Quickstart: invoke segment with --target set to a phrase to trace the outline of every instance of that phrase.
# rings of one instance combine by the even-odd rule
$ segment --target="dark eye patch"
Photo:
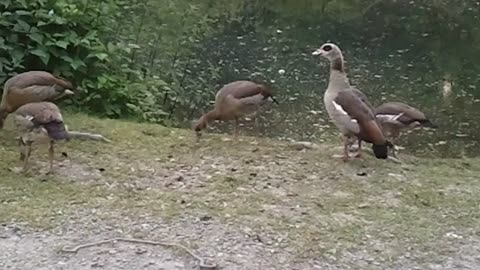
[[[325,45],[323,48],[323,50],[328,52],[328,51],[332,50],[332,46],[330,45]]]

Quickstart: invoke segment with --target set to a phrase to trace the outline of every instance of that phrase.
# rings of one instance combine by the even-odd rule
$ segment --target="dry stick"
[[[205,269],[203,270],[212,269],[217,269],[217,265],[214,263],[209,264],[205,262],[205,258],[200,257],[191,250],[183,245],[175,243],[167,242],[160,242],[130,238],[113,238],[105,240],[102,241],[94,242],[76,246],[72,248],[63,247],[60,251],[67,253],[77,253],[81,249],[83,249],[108,243],[113,242],[119,242],[138,243],[152,245],[157,246],[172,247],[176,247],[182,249],[198,261],[200,269]]]
[[[68,135],[69,134],[71,138],[85,140],[89,140],[102,141],[108,143],[112,142],[101,134],[87,133],[75,131],[68,131]]]

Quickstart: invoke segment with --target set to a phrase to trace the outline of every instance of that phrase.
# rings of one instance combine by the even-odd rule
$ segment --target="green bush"
[[[104,1],[82,0],[5,0],[0,2],[0,83],[15,74],[29,70],[45,70],[62,76],[74,82],[78,93],[74,99],[64,101],[80,110],[113,117],[134,117],[148,121],[161,122],[177,117],[184,117],[201,102],[205,102],[213,96],[211,89],[218,73],[216,67],[208,68],[202,72],[203,78],[210,78],[208,82],[191,73],[191,67],[200,61],[193,53],[203,39],[207,37],[215,25],[215,17],[234,4],[220,3],[213,9],[210,2],[165,0],[161,1],[130,1],[112,0]]]
[[[119,7],[111,1],[91,3],[87,1],[67,1],[37,0],[31,1],[5,0],[0,3],[1,14],[0,19],[0,75],[1,81],[17,73],[29,70],[46,70],[56,74],[60,74],[74,82],[80,91],[74,103],[79,106],[85,106],[92,111],[113,116],[119,116],[130,113],[123,106],[129,99],[128,94],[122,86],[126,74],[134,72],[127,69],[120,69],[116,67],[120,62],[125,60],[125,56],[129,48],[106,42],[100,38],[114,18],[101,14],[113,14]]]

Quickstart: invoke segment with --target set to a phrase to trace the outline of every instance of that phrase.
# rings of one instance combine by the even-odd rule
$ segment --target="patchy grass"
[[[29,176],[10,170],[17,165],[18,154],[11,125],[0,132],[0,167],[2,171],[0,178],[0,223],[25,222],[35,227],[50,228],[62,223],[66,219],[74,219],[78,209],[96,209],[112,219],[120,215],[136,216],[146,214],[173,221],[180,216],[200,217],[207,215],[225,223],[251,227],[255,231],[269,231],[276,235],[285,235],[296,261],[319,256],[333,263],[339,263],[351,254],[373,256],[385,266],[395,267],[396,259],[407,251],[415,252],[415,260],[426,263],[450,255],[452,242],[444,236],[452,232],[465,238],[479,234],[480,181],[477,176],[480,169],[479,159],[421,159],[406,155],[402,156],[404,163],[400,165],[387,161],[377,160],[366,153],[363,158],[346,163],[332,156],[341,152],[337,145],[325,143],[315,150],[298,151],[291,148],[284,142],[263,138],[242,137],[237,141],[232,141],[230,135],[206,134],[198,145],[191,131],[123,121],[98,119],[79,114],[66,115],[70,129],[100,133],[112,140],[111,144],[77,141],[60,144],[57,153],[64,150],[68,155],[68,159],[57,157],[57,174],[47,177],[37,172],[46,170],[46,148],[35,150],[32,160],[34,164]]]

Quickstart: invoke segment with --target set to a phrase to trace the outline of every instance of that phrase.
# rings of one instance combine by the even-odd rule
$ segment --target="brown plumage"
[[[325,43],[317,50],[312,53],[314,55],[320,55],[330,61],[330,74],[329,83],[324,95],[324,101],[327,112],[334,123],[344,136],[344,160],[349,160],[349,148],[352,143],[352,138],[358,138],[359,146],[357,157],[361,155],[361,142],[365,141],[372,144],[372,150],[377,158],[384,159],[388,158],[388,147],[392,147],[391,143],[385,139],[383,132],[376,120],[373,109],[366,96],[358,89],[350,85],[348,78],[345,72],[343,57],[341,50],[335,44],[329,43]]]
[[[23,105],[14,112],[14,122],[20,133],[19,143],[21,150],[20,157],[24,164],[24,170],[27,170],[28,162],[31,152],[32,144],[49,144],[49,161],[50,167],[49,172],[53,172],[54,142],[56,141],[65,139],[69,140],[69,135],[63,120],[63,118],[59,109],[55,104],[48,102],[36,102]]]
[[[73,87],[71,83],[55,76],[50,73],[43,71],[29,71],[27,72],[21,73],[7,80],[4,85],[2,99],[0,105],[0,128],[2,128],[5,120],[9,113],[11,113],[16,110],[22,105],[33,102],[50,101],[56,100],[66,95],[73,94]]]
[[[366,95],[357,88],[353,86],[351,86],[351,88],[355,95],[359,98],[360,98],[363,103],[368,106],[368,107],[373,113],[375,110],[375,109],[371,104],[368,99]]]
[[[235,138],[238,134],[238,124],[239,118],[246,116],[255,116],[258,111],[266,102],[268,98],[270,98],[277,103],[273,97],[272,90],[268,87],[262,84],[258,84],[250,81],[236,81],[225,85],[217,92],[215,100],[215,107],[200,118],[193,127],[198,137],[201,136],[201,130],[205,129],[210,123],[216,120],[226,121],[233,120],[235,121],[234,132]]]
[[[433,123],[426,117],[424,113],[417,109],[404,103],[398,102],[387,102],[377,107],[375,111],[375,115],[378,121],[381,125],[386,135],[393,141],[399,137],[402,130],[404,130],[423,126],[421,127],[437,128],[437,126]],[[393,148],[393,155],[396,155]]]

